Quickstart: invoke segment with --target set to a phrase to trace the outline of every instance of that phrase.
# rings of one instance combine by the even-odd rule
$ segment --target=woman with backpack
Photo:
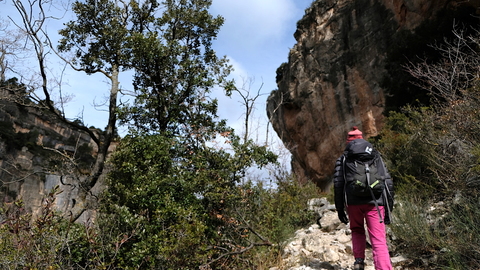
[[[365,227],[366,222],[371,245],[375,270],[391,270],[392,268],[387,244],[385,224],[390,224],[390,216],[393,205],[393,182],[379,153],[374,149],[370,143],[363,139],[362,133],[356,126],[348,134],[346,147],[343,155],[337,159],[335,167],[334,182],[334,190],[335,204],[340,221],[346,224],[350,221],[350,227],[352,234],[353,255],[355,259],[354,270],[363,270],[365,263],[366,236]]]

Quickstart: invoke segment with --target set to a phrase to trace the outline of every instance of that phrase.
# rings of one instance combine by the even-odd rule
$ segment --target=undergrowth
[[[128,235],[112,235],[111,227],[118,223],[114,220],[102,220],[98,222],[86,224],[71,223],[59,212],[55,210],[55,198],[62,191],[57,187],[44,198],[41,209],[36,214],[28,213],[23,207],[23,203],[18,201],[4,205],[1,212],[3,218],[3,222],[0,227],[0,267],[4,269],[138,269],[133,265],[129,268],[128,263],[120,256],[122,248],[130,243],[136,234],[135,229]],[[262,182],[255,183],[249,182],[239,186],[239,190],[245,190],[243,204],[230,211],[241,211],[242,215],[255,230],[260,235],[266,238],[271,244],[246,251],[240,256],[241,260],[247,261],[257,269],[268,269],[272,267],[281,265],[282,250],[287,239],[292,236],[297,229],[314,222],[313,213],[307,211],[307,200],[319,196],[317,187],[313,184],[300,184],[291,176],[284,179],[279,180],[274,189],[265,187]]]

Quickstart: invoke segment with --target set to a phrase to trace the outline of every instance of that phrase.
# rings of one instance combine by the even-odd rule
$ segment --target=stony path
[[[321,206],[309,205],[312,207],[317,207],[316,211],[320,217],[319,224],[312,225],[308,228],[297,231],[294,236],[285,247],[284,252],[284,258],[281,266],[275,267],[269,270],[349,270],[353,269],[353,259],[351,239],[351,233],[347,225],[343,224],[338,220],[336,210],[323,199],[321,202],[316,202]],[[391,258],[395,270],[407,270],[401,266],[408,260],[401,256],[396,256]],[[365,270],[375,270],[373,265],[371,248],[367,248],[366,253],[366,263]]]

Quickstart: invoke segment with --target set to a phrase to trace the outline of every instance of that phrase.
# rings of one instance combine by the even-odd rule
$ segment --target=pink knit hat
[[[348,143],[356,139],[363,139],[362,133],[358,128],[357,126],[353,126],[351,131],[349,133],[348,131],[347,142]]]

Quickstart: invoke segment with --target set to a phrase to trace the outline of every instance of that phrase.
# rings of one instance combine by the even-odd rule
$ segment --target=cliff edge
[[[277,70],[277,82],[278,90],[272,92],[267,101],[267,113],[275,131],[292,154],[292,168],[300,182],[313,181],[324,190],[329,189],[335,161],[344,149],[346,134],[352,126],[358,126],[367,138],[377,135],[383,125],[385,112],[402,106],[414,99],[422,99],[422,93],[408,82],[410,80],[401,67],[416,55],[425,54],[429,44],[450,34],[455,22],[479,23],[474,16],[480,6],[480,1],[416,0],[317,0],[305,11],[305,15],[297,24],[297,30],[294,35],[297,42],[288,55],[288,62],[281,65]]]

